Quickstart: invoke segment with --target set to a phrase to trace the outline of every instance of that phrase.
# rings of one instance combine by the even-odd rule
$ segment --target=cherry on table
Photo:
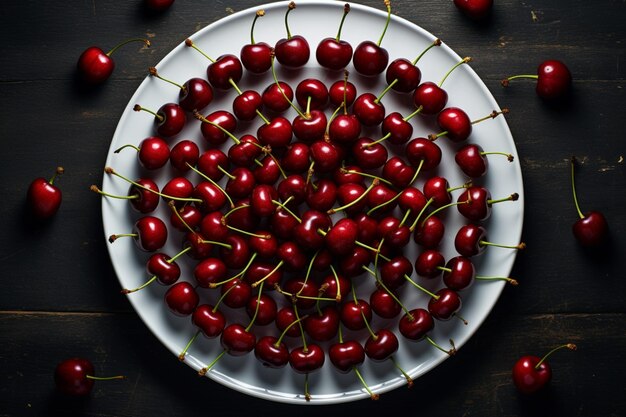
[[[520,357],[513,367],[512,372],[512,379],[518,391],[524,394],[531,394],[540,390],[546,386],[550,381],[552,377],[552,371],[551,367],[546,360],[552,354],[558,350],[565,348],[572,350],[576,350],[576,344],[569,343],[557,347],[548,352],[543,358],[531,355],[527,355]]]
[[[490,16],[492,11],[493,5],[493,0],[454,0],[455,6],[464,14],[468,17],[473,20],[479,21],[484,20]]]
[[[63,167],[57,167],[54,175],[48,180],[41,177],[34,179],[29,186],[26,197],[27,206],[32,215],[36,218],[40,220],[48,219],[54,216],[60,207],[62,200],[62,191],[54,183],[57,176],[64,173]]]
[[[607,220],[601,212],[593,210],[583,214],[579,205],[575,186],[574,175],[576,160],[573,156],[570,161],[571,171],[571,178],[572,190],[575,206],[579,219],[573,224],[572,229],[574,235],[577,240],[582,246],[591,247],[596,247],[606,242],[609,234],[609,228]]]
[[[100,84],[107,80],[111,75],[115,67],[115,63],[112,59],[111,56],[116,50],[122,46],[132,42],[141,42],[150,47],[150,41],[139,38],[132,38],[124,41],[114,47],[106,53],[101,48],[94,46],[90,47],[83,51],[78,60],[77,65],[78,74],[83,81],[93,85]]]
[[[151,10],[158,12],[162,12],[166,10],[172,6],[175,1],[176,0],[144,0],[144,4]]]
[[[570,92],[572,83],[572,75],[568,68],[562,61],[556,60],[546,60],[540,64],[537,70],[537,74],[527,74],[511,76],[502,80],[501,83],[504,87],[508,87],[511,81],[517,79],[532,79],[537,80],[536,91],[538,96],[546,100],[551,101],[561,99],[565,97]]]
[[[387,68],[385,76],[386,81],[390,88],[400,93],[409,93],[414,91],[418,86],[421,80],[421,70],[417,67],[417,63],[431,48],[442,45],[440,39],[436,39],[412,61],[405,58],[399,58],[393,61]]]
[[[73,396],[86,396],[91,392],[96,381],[119,379],[125,379],[125,376],[97,377],[92,362],[84,358],[71,358],[62,361],[55,367],[54,378],[57,389],[63,394]]]
[[[334,38],[330,37],[322,39],[318,45],[316,51],[316,59],[321,66],[332,70],[340,70],[345,68],[349,63],[352,58],[353,49],[349,42],[341,39],[341,33],[344,22],[350,10],[350,5],[346,3],[344,6],[343,13],[339,28],[337,34]]]

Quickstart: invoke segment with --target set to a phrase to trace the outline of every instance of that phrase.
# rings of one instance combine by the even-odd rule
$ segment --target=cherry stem
[[[209,288],[216,288],[242,276],[245,274],[252,264],[257,255],[258,254],[254,253],[249,260],[245,267],[239,272],[235,275],[223,281],[215,283],[211,283],[209,284]],[[215,307],[214,308],[214,312],[217,308],[217,307],[223,298],[224,294],[219,300]],[[228,289],[228,292],[229,290],[235,287],[232,287]]]
[[[421,104],[414,112],[408,115],[403,118],[404,121],[407,122],[411,119],[418,114],[422,112],[423,108],[423,107]]]
[[[265,15],[265,11],[261,9],[257,11],[254,18],[252,23],[250,32],[251,44],[253,45],[255,44],[254,35],[254,30],[257,19]]]
[[[399,365],[393,356],[388,357],[392,362],[394,366],[398,369],[405,378],[406,379],[408,388],[411,388],[413,385],[413,380]]]
[[[224,355],[227,351],[227,349],[224,349],[210,364],[200,370],[198,373],[199,376],[204,376]]]
[[[141,38],[133,38],[124,41],[120,43],[113,47],[110,51],[106,53],[107,56],[111,56],[117,49],[129,43],[134,42],[140,42],[144,43],[147,47],[151,47],[151,43],[149,40]]]
[[[217,62],[216,61],[199,48],[198,48],[192,40],[188,38],[188,39],[185,40],[185,45],[194,49],[204,56],[206,58],[213,63]]]
[[[139,194],[137,194],[122,196],[110,194],[101,190],[95,185],[90,185],[90,190],[97,193],[107,197],[118,199],[122,199],[131,200],[136,199],[140,197]]]
[[[247,327],[243,330],[247,333],[248,333],[252,327],[258,315],[258,314],[260,307],[260,299],[262,294],[264,282],[261,282],[259,288],[258,294],[256,302],[255,311],[251,320]]]
[[[306,341],[304,330],[302,324],[302,319],[300,318],[298,309],[295,300],[293,303],[293,307],[294,313],[296,317],[296,322],[298,322],[300,330],[303,347],[303,352],[308,352],[308,347]]]
[[[519,284],[517,280],[509,277],[493,276],[475,276],[475,279],[479,280],[490,281],[494,281],[501,280],[505,281],[514,286],[516,286]]]
[[[287,34],[287,39],[291,39],[292,36],[290,30],[288,22],[288,18],[289,14],[292,10],[296,8],[296,6],[295,2],[291,1],[288,5],[288,9],[286,13],[285,14],[284,21]]]
[[[421,217],[425,211],[428,206],[435,200],[431,197],[420,211],[412,224],[409,229],[412,233],[414,231],[418,224]]]
[[[164,120],[164,116],[158,114],[152,110],[145,108],[138,104],[136,104],[133,109],[135,112],[144,111],[151,114],[157,119],[161,122],[165,121]]]
[[[229,202],[230,203],[230,207],[231,209],[235,207],[233,200],[231,198],[226,192],[219,184],[196,168],[192,166],[189,162],[186,162],[186,165],[192,170],[216,187],[222,192]]]
[[[350,4],[346,3],[343,10],[343,14],[339,27],[336,37],[336,41],[339,42],[341,38],[341,33],[345,19],[350,11]]]
[[[277,340],[274,344],[274,347],[278,348],[283,339],[289,330],[290,329],[295,325],[301,323],[302,320],[306,319],[309,315],[305,315],[303,316],[298,318],[292,322],[282,331]]]
[[[395,294],[389,290],[379,277],[377,273],[366,266],[362,266],[362,268],[373,276],[374,276],[377,281],[378,285],[380,285],[394,300],[400,306],[411,321],[414,320],[414,316],[410,312],[401,302]]]
[[[365,325],[367,329],[373,340],[378,340],[378,336],[379,337],[373,330],[362,309],[361,308],[360,312],[363,319]]]
[[[579,204],[577,196],[577,194],[575,186],[575,166],[576,160],[574,156],[572,156],[570,160],[571,172],[571,184],[574,202],[576,210],[580,218],[583,219],[584,215],[581,210]]]
[[[429,336],[425,336],[426,340],[433,346],[443,352],[451,356],[455,354],[456,353],[456,349],[453,344],[452,349],[448,350],[447,350],[442,347],[438,344],[431,338]]]
[[[493,111],[488,115],[478,119],[471,121],[471,125],[473,125],[484,121],[488,119],[493,119],[497,117],[498,115],[503,114],[508,114],[509,110],[508,108],[504,108],[500,111],[493,110],[495,111]],[[449,131],[444,131],[437,134],[430,134],[428,137],[429,140],[433,141],[437,139],[442,136],[446,135]]]
[[[372,392],[368,385],[367,384],[356,366],[353,369],[356,375],[370,396],[372,400],[377,400],[379,399],[379,395]]]
[[[190,347],[200,333],[199,329],[189,341],[185,347],[181,352],[178,357],[180,361],[184,361],[187,352]]]
[[[243,209],[250,207],[250,205],[246,204],[245,204],[234,207],[222,216],[222,221],[224,221],[225,222],[228,216],[237,211]]]
[[[237,179],[238,178],[234,175],[230,173],[220,165],[218,163],[217,168],[217,169],[230,179],[233,180]]]
[[[145,288],[157,279],[157,275],[153,275],[151,278],[141,285],[140,286],[133,289],[123,289],[119,292],[125,295],[139,291]]]
[[[539,368],[544,361],[553,353],[561,349],[566,348],[570,350],[576,350],[577,348],[576,344],[571,343],[567,343],[559,346],[555,348],[550,351],[540,359],[540,361],[535,365],[535,369],[539,369]]]
[[[194,117],[204,123],[207,123],[219,129],[238,145],[239,143],[240,145],[240,140],[237,138],[230,132],[226,129],[220,125],[211,121],[210,121],[203,116],[196,110],[194,110],[193,115]],[[254,142],[249,142],[252,143]]]
[[[89,375],[84,376],[88,379],[100,381],[115,380],[126,379],[126,376],[122,375],[111,376],[107,377],[101,377],[90,375]]]
[[[260,283],[261,287],[264,283],[266,279],[267,279],[273,274],[281,268],[285,261],[281,260],[274,268],[273,270],[272,270],[262,278],[255,282],[251,284],[251,288],[256,288]]]
[[[408,282],[416,288],[428,295],[432,298],[436,300],[437,300],[441,297],[439,295],[435,294],[432,292],[423,287],[416,282],[409,276],[405,273],[404,277]]]
[[[513,162],[514,161],[514,157],[512,154],[504,152],[500,152],[496,151],[484,152],[480,152],[480,155],[486,156],[491,155],[501,155],[506,157],[509,162]]]
[[[109,237],[108,239],[110,243],[111,243],[115,242],[118,238],[129,237],[133,237],[133,238],[138,236],[138,234],[134,233],[125,233],[123,234],[114,234],[110,236]]]
[[[463,201],[453,202],[447,204],[437,208],[427,215],[421,223],[422,227],[428,219],[434,215],[450,207],[471,203],[472,201],[469,195],[468,194],[468,199]]]
[[[275,64],[274,66],[275,56],[272,49],[271,56],[271,70],[274,81],[277,86],[283,97],[298,114],[301,117],[306,120],[308,120],[312,117],[307,113],[306,114],[301,111],[286,94],[284,90],[281,86],[276,73]],[[269,122],[266,123],[269,124]]]
[[[49,180],[48,183],[53,186],[54,180],[55,182],[56,178],[64,173],[64,168],[60,166],[58,167],[57,167],[55,172]]]
[[[140,150],[140,148],[132,144],[126,144],[115,150],[114,149],[114,153],[118,153],[122,150],[129,147],[134,149],[135,151],[139,152]]]
[[[285,205],[282,203],[276,200],[272,200],[273,203],[277,205],[291,215],[294,219],[300,223],[303,221]]]
[[[378,179],[374,179],[368,188],[358,197],[354,200],[342,206],[336,208],[332,208],[327,211],[328,212],[326,213],[331,215],[339,211],[341,211],[353,206],[358,203],[365,198],[370,191],[376,186],[377,186],[379,182]]]
[[[509,77],[502,80],[501,81],[502,86],[506,87],[509,86],[509,82],[512,80],[517,79],[531,79],[536,80],[538,79],[538,75],[534,74],[521,74],[523,75],[518,75]]]
[[[391,90],[395,84],[400,80],[396,78],[378,95],[374,101],[374,103],[379,104],[382,99],[387,93],[387,92]]]
[[[496,199],[488,200],[487,203],[490,206],[494,204],[495,204],[506,201],[516,201],[520,198],[518,193],[513,193],[507,197],[499,199]]]
[[[161,80],[171,84],[177,87],[184,92],[186,92],[186,88],[184,86],[173,81],[163,77],[159,74],[156,68],[157,67],[149,67],[149,74]]]
[[[437,38],[438,39],[435,39],[431,45],[430,45],[420,53],[420,55],[415,58],[412,62],[413,65],[416,65],[419,60],[432,48],[436,46],[440,46],[442,44],[441,40]]]
[[[391,186],[391,185],[394,185],[389,181],[385,179],[372,174],[360,171],[352,170],[347,170],[344,168],[342,172],[346,174],[355,174],[372,179],[377,180]],[[363,145],[367,147],[369,144],[365,145]]]
[[[377,45],[380,46],[382,42],[388,28],[391,18],[391,1],[389,0],[385,0],[384,3],[386,7],[387,11],[387,17],[385,25],[382,33],[378,41]]]
[[[491,242],[480,240],[479,244],[483,246],[491,246],[503,248],[507,249],[511,249],[522,250],[526,248],[526,243],[522,242],[516,245],[508,245],[498,244]]]
[[[419,175],[425,161],[424,159],[421,159],[419,164],[414,175],[411,180],[410,179],[409,185],[412,185],[417,179]]]
[[[442,85],[451,73],[458,67],[465,63],[466,63],[470,62],[472,58],[470,57],[466,57],[456,64],[447,72],[437,86],[441,87]]]

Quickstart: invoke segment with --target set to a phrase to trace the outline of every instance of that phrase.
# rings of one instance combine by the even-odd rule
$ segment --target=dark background
[[[496,1],[493,18],[480,26],[461,16],[450,1],[393,2],[394,12],[442,38],[457,53],[475,58],[472,66],[501,104],[514,110],[506,117],[515,138],[523,171],[527,207],[523,237],[529,248],[518,256],[512,275],[520,281],[519,287],[507,287],[489,318],[458,354],[415,382],[413,390],[401,389],[383,395],[377,404],[368,400],[330,407],[286,406],[248,397],[199,377],[157,342],[119,291],[103,238],[99,198],[88,191],[91,184],[99,184],[110,141],[120,115],[147,70],[192,33],[227,14],[257,5],[250,0],[219,1],[179,0],[166,14],[147,15],[139,0],[48,1],[4,0],[0,17],[0,125],[1,221],[0,246],[0,416],[59,415],[105,416],[286,415],[310,415],[329,412],[356,415],[370,413],[460,416],[623,416],[626,412],[625,384],[626,318],[624,277],[626,182],[623,156],[626,152],[623,133],[626,24],[626,2],[611,0]],[[532,82],[520,82],[505,91],[498,82],[505,75],[534,72],[540,61],[551,58],[565,60],[574,75],[573,95],[569,103],[550,107],[535,95]],[[106,51],[120,40],[145,35],[154,42],[151,50],[129,47],[117,51],[114,76],[100,89],[86,91],[75,82],[74,65],[83,49],[95,43]],[[52,375],[56,363],[70,356],[85,356],[94,362],[97,374],[124,373],[128,380],[98,384],[88,400],[68,400],[55,394]],[[577,218],[571,197],[568,159],[572,154],[580,159],[576,182],[582,207],[604,212],[612,229],[611,243],[599,252],[582,251],[571,235],[571,225]],[[540,355],[564,341],[578,344],[578,352],[561,352],[550,359],[555,376],[547,392],[531,397],[519,396],[510,379],[511,366],[521,354]],[[63,165],[67,172],[58,182],[65,196],[57,217],[45,227],[34,226],[25,215],[25,192],[33,177],[49,177],[57,165]],[[360,2],[381,9],[382,1],[367,0]]]

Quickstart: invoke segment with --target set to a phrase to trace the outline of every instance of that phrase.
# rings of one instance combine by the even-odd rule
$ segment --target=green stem
[[[466,57],[456,64],[447,72],[439,83],[438,86],[441,87],[442,85],[451,73],[462,64],[467,63],[471,61],[471,59],[470,57]]]
[[[441,41],[441,40],[437,38],[432,44],[428,46],[425,50],[421,52],[419,56],[416,57],[414,61],[411,62],[413,63],[411,64],[416,65],[419,60],[432,48],[435,46],[440,46],[442,42]]]
[[[105,54],[110,57],[117,49],[129,43],[134,42],[143,42],[147,47],[151,47],[151,43],[149,40],[141,38],[133,38],[122,42],[115,46],[109,51]]]
[[[378,46],[380,46],[382,42],[388,28],[391,18],[391,4],[390,0],[385,0],[385,4],[387,11],[387,17],[385,25],[382,33],[377,43]]]
[[[581,219],[585,217],[581,210],[579,204],[576,191],[575,184],[574,174],[575,170],[575,159],[576,158],[572,157],[570,162],[571,168],[571,184],[573,196],[574,201],[576,210],[578,214]]]
[[[216,61],[199,48],[196,46],[194,42],[190,39],[186,39],[185,41],[185,45],[194,49],[204,56],[206,58],[213,63],[217,62]]]
[[[567,348],[571,350],[576,350],[577,348],[578,347],[574,344],[570,343],[562,345],[561,345],[553,349],[543,356],[539,362],[535,365],[535,369],[539,369],[539,368],[544,361],[553,353],[558,350],[565,348]]]
[[[347,2],[344,7],[343,14],[339,27],[335,40],[339,42],[341,38],[341,33],[345,20],[347,16],[350,11],[350,6]]]
[[[118,153],[122,150],[129,147],[132,148],[138,152],[140,151],[140,148],[136,146],[131,144],[126,144],[128,145],[124,145],[119,148],[115,150],[114,149],[114,153]]]
[[[200,333],[200,331],[199,329],[189,341],[178,357],[180,361],[184,361],[184,359],[188,350],[197,337]]]
[[[265,11],[261,9],[257,11],[252,23],[250,33],[251,44],[253,45],[255,44],[254,33],[255,24],[256,24],[258,18],[263,16],[265,15]]]

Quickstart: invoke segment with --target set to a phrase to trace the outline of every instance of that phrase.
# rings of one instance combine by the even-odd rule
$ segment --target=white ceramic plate
[[[511,164],[503,158],[491,158],[488,176],[478,182],[489,188],[494,199],[518,192],[520,200],[496,205],[486,225],[491,241],[514,244],[520,241],[522,226],[524,201],[522,177],[514,142],[503,116],[475,126],[468,142],[481,144],[485,150],[496,150],[512,153],[517,159]],[[304,378],[287,367],[279,370],[265,368],[250,354],[244,357],[223,357],[207,375],[214,380],[244,393],[270,400],[304,404]],[[112,141],[106,164],[134,179],[147,174],[138,167],[135,153],[131,149],[114,155],[113,150],[127,143],[138,145],[141,140],[153,134],[152,117],[132,110],[134,104],[156,109],[166,102],[177,102],[177,88],[149,76],[139,87],[123,113]],[[278,68],[279,78],[288,80],[294,88],[298,80],[315,76],[328,84],[342,78],[343,74],[320,70],[315,58],[315,47],[322,38],[336,34],[344,3],[333,1],[301,1],[289,17],[292,34],[304,35],[311,45],[312,57],[304,70],[291,72]],[[177,356],[195,332],[190,319],[172,316],[162,300],[166,289],[155,284],[142,291],[129,295],[129,300],[145,323],[165,346]],[[458,349],[467,341],[488,315],[503,289],[504,282],[477,282],[461,294],[463,300],[462,315],[468,322],[467,327],[459,320],[437,322],[431,337],[445,347],[452,338]],[[211,56],[217,57],[225,53],[239,54],[241,46],[249,42],[249,29],[257,8],[236,13],[210,25],[191,36],[192,40]],[[473,120],[500,108],[487,88],[469,65],[462,65],[450,76],[444,86],[449,94],[448,106],[457,106],[466,110]],[[310,375],[311,404],[324,404],[351,401],[369,397],[354,374],[339,374],[327,360],[323,369]],[[413,59],[436,38],[410,21],[394,16],[382,44],[389,52],[390,60],[401,57]],[[144,269],[148,254],[138,251],[131,239],[121,239],[108,245],[112,263],[123,288],[137,287],[148,278]],[[351,3],[352,8],[343,28],[342,37],[354,46],[364,40],[378,40],[385,22],[386,12]],[[192,77],[206,77],[207,60],[197,52],[181,43],[156,66],[163,76],[182,82]],[[424,342],[411,343],[399,335],[401,346],[394,358],[414,378],[421,377],[449,356]],[[372,363],[366,360],[360,371],[374,392],[381,393],[406,385],[406,381],[391,362]],[[104,198],[102,207],[105,236],[129,231],[138,216],[125,201]],[[285,35],[283,22],[287,1],[261,6],[267,13],[256,25],[255,40],[272,44]],[[432,49],[419,63],[423,81],[439,81],[444,73],[461,59],[444,43],[441,47]],[[475,260],[479,274],[508,276],[514,263],[516,252],[497,248],[490,248]],[[222,351],[218,341],[199,337],[189,351],[185,362],[197,371],[210,362]],[[454,150],[459,147],[442,138],[438,141],[444,156],[437,174],[445,176],[453,186],[466,181],[454,161]],[[447,259],[456,255],[452,242],[452,234],[464,221],[454,208],[446,216],[447,236],[440,249]],[[413,111],[410,100],[391,91],[383,100],[388,113],[396,110],[405,115]],[[351,70],[351,79],[361,92],[368,91],[378,94],[385,86],[383,77],[373,80],[363,78]],[[402,301],[411,308],[426,307],[427,297],[407,285],[401,292]],[[246,73],[240,84],[241,89],[254,88],[260,91],[273,80],[270,73],[254,77]],[[439,131],[432,118],[414,117],[414,136],[424,136]],[[200,134],[198,121],[194,119],[172,143],[182,139],[193,139],[205,150],[207,146]],[[203,114],[219,109],[230,109],[236,93],[231,91],[217,96]],[[102,187],[107,192],[125,194],[129,186],[119,179],[105,174]],[[180,250],[181,234],[171,230],[164,252],[172,256]],[[181,259],[182,279],[192,281],[193,260]],[[161,187],[173,174],[168,166],[156,174],[149,173]],[[223,307],[226,315],[248,323],[247,315]],[[239,133],[256,132],[259,120],[240,126]],[[441,279],[425,282],[420,277],[419,281],[433,291],[443,286]],[[397,322],[374,319],[374,326],[386,326],[397,332]],[[215,300],[215,290],[200,290],[202,301]],[[362,283],[356,290],[367,300],[372,287]],[[166,219],[170,213],[163,203],[156,213]],[[379,130],[365,131],[374,138],[379,137]],[[272,325],[257,332],[277,332]],[[191,175],[192,182],[199,178]]]

